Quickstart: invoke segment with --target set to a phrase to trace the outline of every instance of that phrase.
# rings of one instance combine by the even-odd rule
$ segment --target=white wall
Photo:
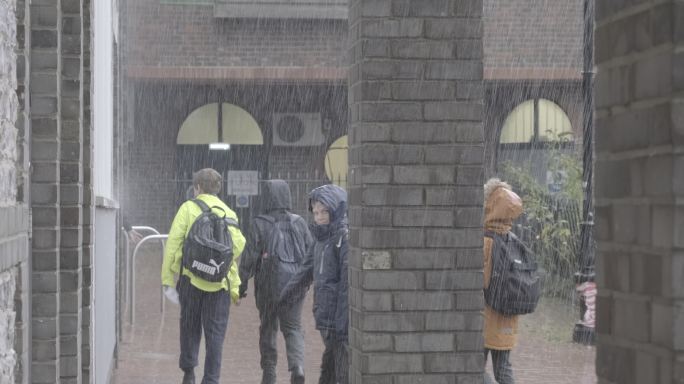
[[[91,347],[93,358],[92,376],[94,384],[107,384],[114,362],[114,351],[116,344],[116,310],[115,299],[116,239],[114,235],[116,228],[116,209],[97,207],[95,215],[95,229],[94,234],[95,254],[92,275],[93,286],[91,319],[93,340]]]
[[[111,199],[113,194],[112,190],[113,164],[112,160],[113,154],[113,70],[112,65],[113,57],[112,53],[113,35],[112,31],[113,23],[112,0],[98,0],[92,2],[94,17],[92,29],[93,33],[93,91],[92,100],[94,135],[94,189],[96,195]]]
[[[92,277],[93,286],[91,295],[92,305],[91,318],[92,330],[91,349],[92,369],[91,376],[93,384],[107,384],[114,364],[114,353],[116,345],[116,286],[115,282],[116,260],[116,202],[112,201],[113,195],[113,76],[113,24],[114,16],[112,0],[97,0],[92,2],[93,11],[92,32],[92,53],[93,92],[92,96],[94,156],[93,161],[93,182],[97,208],[95,213],[94,232],[94,251]]]

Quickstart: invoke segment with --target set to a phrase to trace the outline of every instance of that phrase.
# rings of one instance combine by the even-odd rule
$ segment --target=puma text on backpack
[[[198,199],[191,200],[200,207],[202,212],[193,223],[183,245],[183,252],[182,267],[188,270],[198,277],[211,282],[220,282],[225,278],[233,258],[233,244],[230,232],[228,230],[229,226],[239,226],[236,221],[225,216],[221,217],[216,214],[202,201]],[[222,210],[220,207],[212,207]]]
[[[306,245],[305,240],[301,233],[298,233],[294,225],[294,215],[288,214],[286,219],[278,220],[269,215],[261,215],[256,218],[268,221],[271,225],[271,229],[264,243],[264,248],[261,258],[259,268],[259,276],[264,279],[268,280],[269,287],[272,294],[277,296],[284,288],[292,277],[296,274],[305,255],[306,249]]]
[[[484,235],[493,239],[492,258],[492,269],[489,287],[484,290],[485,302],[497,312],[506,315],[518,315],[532,313],[535,309],[541,294],[541,282],[534,256],[530,249],[512,233],[500,234],[487,231]]]

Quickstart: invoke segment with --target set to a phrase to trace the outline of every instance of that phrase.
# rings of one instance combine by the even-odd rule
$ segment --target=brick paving
[[[144,254],[138,265],[138,282],[137,317],[135,326],[125,325],[123,339],[120,345],[118,365],[114,373],[114,384],[159,384],[180,383],[181,373],[177,366],[179,352],[178,327],[179,312],[177,306],[167,302],[165,315],[161,315],[159,308],[159,255]],[[521,335],[519,344],[512,354],[512,361],[517,384],[596,384],[594,370],[595,348],[569,343],[574,319],[574,308],[548,300],[541,304],[537,313],[523,318],[521,322]],[[229,326],[224,348],[221,383],[230,384],[259,383],[261,374],[257,342],[258,318],[253,299],[250,294],[240,305],[231,307]],[[309,382],[317,382],[322,345],[311,315],[311,295],[308,295],[303,314],[306,347],[306,374]],[[281,335],[279,343],[278,383],[289,383],[289,377],[284,360],[284,343]],[[200,377],[203,359],[202,353],[196,374]],[[491,362],[486,369],[491,372]]]
[[[575,320],[575,309],[566,304],[547,300],[541,303],[537,312],[521,318],[519,343],[513,351],[511,357],[516,383],[525,384],[596,384],[597,380],[595,372],[595,347],[576,344],[571,341],[572,332]],[[491,362],[488,362],[487,369],[491,373]]]

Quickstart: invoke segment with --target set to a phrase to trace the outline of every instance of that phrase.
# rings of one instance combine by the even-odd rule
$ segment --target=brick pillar
[[[600,383],[684,383],[684,217],[684,96],[684,2],[671,0],[654,2],[596,1],[596,59],[598,67],[596,86],[596,160],[595,169],[596,201],[597,277],[599,288],[597,312],[597,372]]]
[[[30,7],[31,15],[31,112],[32,135],[31,140],[31,160],[33,168],[31,182],[31,207],[33,212],[32,263],[33,267],[32,278],[32,363],[31,370],[33,383],[59,383],[60,375],[59,357],[60,353],[60,323],[59,319],[60,307],[59,293],[60,289],[60,253],[61,239],[59,226],[61,222],[60,201],[60,156],[61,146],[60,97],[62,64],[59,59],[61,47],[61,8],[59,0],[33,2]]]
[[[82,274],[81,352],[82,368],[82,383],[90,383],[91,363],[91,305],[92,283],[91,279],[93,250],[94,244],[93,238],[94,206],[94,193],[92,176],[93,170],[93,145],[91,140],[93,131],[91,111],[91,41],[91,0],[81,0],[82,44],[82,70],[81,93],[82,106],[81,110],[82,132],[82,170],[83,174],[82,197],[82,258],[81,262]]]
[[[62,383],[81,383],[81,352],[82,272],[81,267],[82,259],[82,191],[83,179],[82,156],[82,121],[81,110],[82,96],[81,92],[82,60],[82,35],[81,0],[61,0],[62,21],[61,26],[62,30],[61,59],[62,64],[61,95],[61,121],[60,184],[61,220],[60,235],[61,239],[60,290],[61,377]]]
[[[350,51],[349,103],[351,111],[350,150],[350,216],[352,252],[350,257],[351,357],[350,383],[481,383],[484,363],[482,339],[482,217],[483,183],[482,4],[480,0],[351,0],[350,5]]]

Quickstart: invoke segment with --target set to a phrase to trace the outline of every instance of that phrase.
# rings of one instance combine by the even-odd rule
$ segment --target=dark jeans
[[[485,348],[484,355],[485,353],[485,363],[486,363],[488,355],[491,351],[492,357],[492,362],[495,379],[498,384],[514,384],[514,381],[512,367],[509,360],[511,350],[494,350]],[[490,381],[485,380],[485,384]]]
[[[271,305],[259,309],[260,320],[259,337],[259,343],[261,358],[261,368],[271,374],[275,384],[275,369],[277,362],[277,342],[278,328],[282,331],[285,340],[288,366],[290,372],[298,366],[303,367],[304,361],[304,339],[301,327],[302,300],[287,306]]]
[[[218,384],[219,382],[223,344],[227,327],[231,299],[228,291],[222,290],[215,292],[205,292],[194,287],[187,276],[181,276],[177,285],[180,301],[181,310],[180,325],[180,350],[179,367],[184,371],[193,370],[198,364],[198,355],[200,342],[203,330],[205,337],[206,352],[202,384]]]
[[[325,348],[322,358],[321,369],[319,384],[348,384],[348,343],[337,340],[337,333],[333,330],[322,330],[321,334]]]

